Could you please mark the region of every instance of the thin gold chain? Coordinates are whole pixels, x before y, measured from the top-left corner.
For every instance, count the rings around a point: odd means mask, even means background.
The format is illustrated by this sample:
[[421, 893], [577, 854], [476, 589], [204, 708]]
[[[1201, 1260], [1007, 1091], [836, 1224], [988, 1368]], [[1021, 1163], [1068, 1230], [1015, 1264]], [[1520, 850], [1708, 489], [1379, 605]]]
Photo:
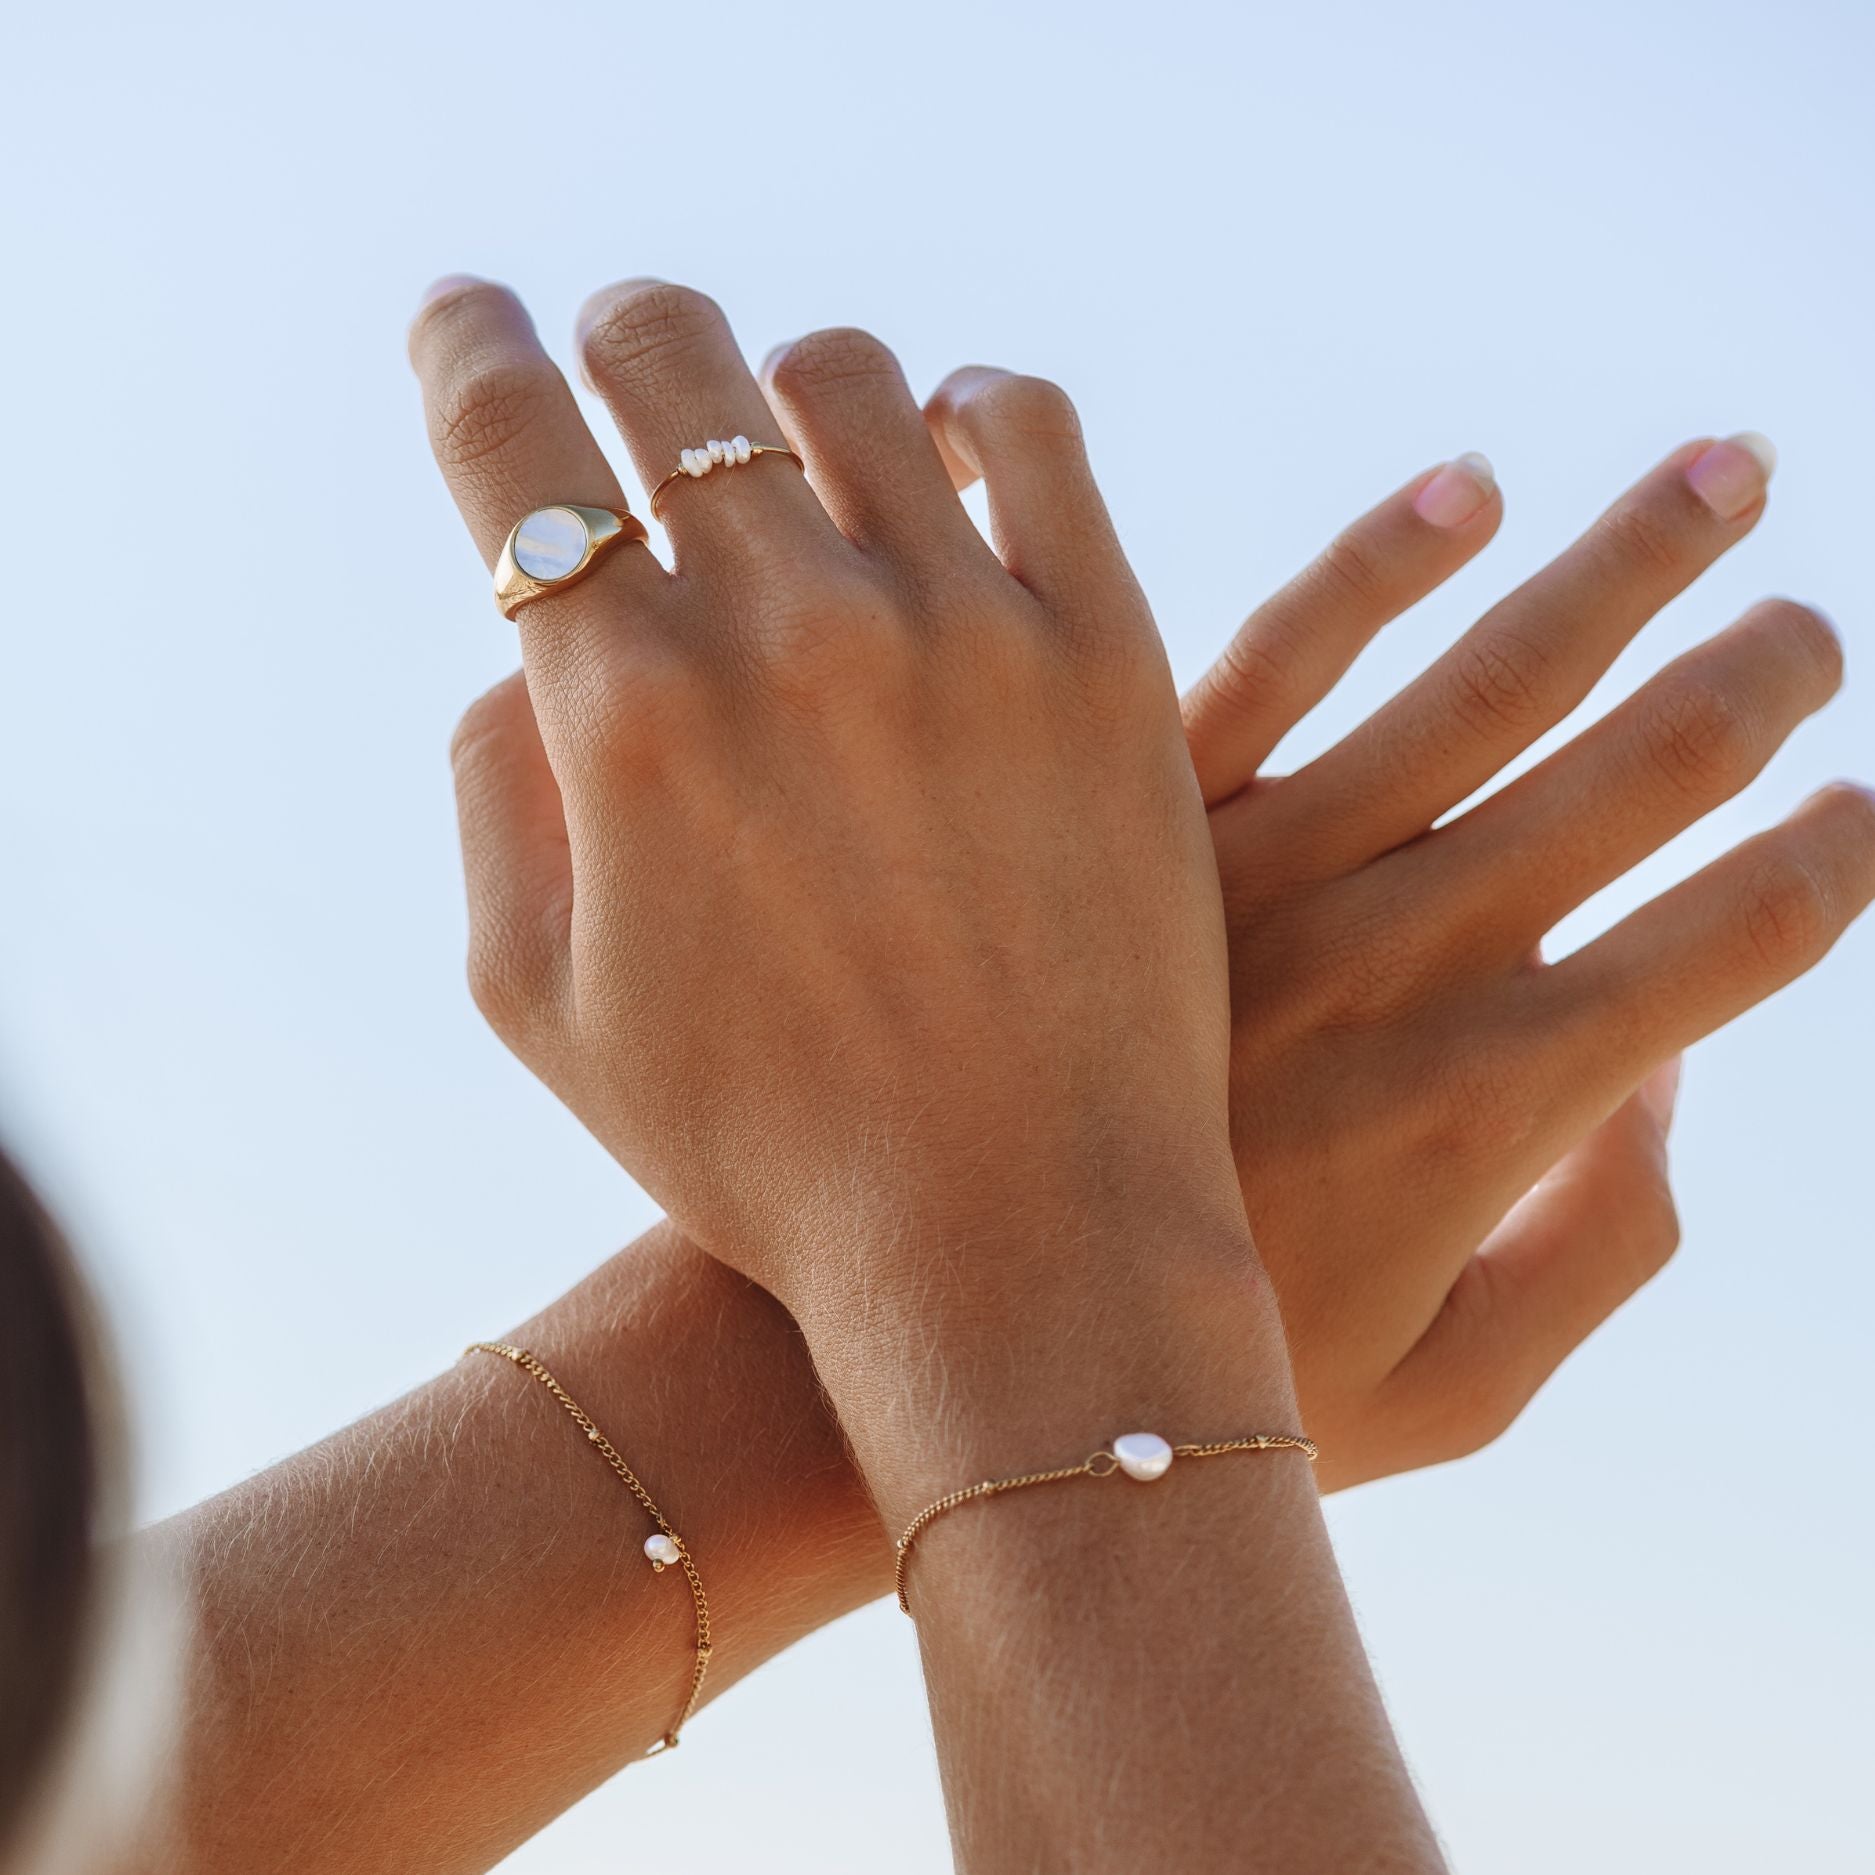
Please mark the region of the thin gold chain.
[[[941, 1497], [917, 1513], [898, 1540], [895, 1552], [895, 1586], [899, 1608], [909, 1616], [907, 1581], [911, 1553], [916, 1540], [933, 1521], [965, 1503], [1028, 1487], [1083, 1477], [1103, 1478], [1121, 1470], [1120, 1460], [1112, 1451], [1103, 1449], [1076, 1465], [978, 1483]], [[1303, 1453], [1312, 1464], [1318, 1458], [1318, 1447], [1304, 1436], [1282, 1433], [1259, 1433], [1232, 1440], [1177, 1445], [1172, 1448], [1174, 1458], [1195, 1459], [1248, 1451], [1293, 1450]]]
[[[677, 1546], [677, 1564], [687, 1580], [695, 1607], [696, 1637], [693, 1670], [688, 1696], [674, 1723], [646, 1756], [677, 1747], [681, 1732], [700, 1700], [712, 1652], [709, 1604], [700, 1575], [682, 1536], [668, 1522], [638, 1477], [594, 1422], [556, 1380], [552, 1373], [529, 1351], [506, 1343], [476, 1342], [464, 1354], [489, 1353], [504, 1358], [539, 1382], [566, 1412], [663, 1533]], [[665, 1563], [652, 1560], [653, 1572], [662, 1573]]]

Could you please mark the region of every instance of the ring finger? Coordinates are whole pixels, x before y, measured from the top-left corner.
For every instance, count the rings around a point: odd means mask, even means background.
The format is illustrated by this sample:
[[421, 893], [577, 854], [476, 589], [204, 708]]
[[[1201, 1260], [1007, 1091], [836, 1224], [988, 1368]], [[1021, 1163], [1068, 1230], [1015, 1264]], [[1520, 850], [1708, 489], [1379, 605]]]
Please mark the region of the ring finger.
[[1436, 835], [1423, 852], [1434, 894], [1453, 909], [1471, 945], [1482, 927], [1495, 933], [1509, 956], [1522, 956], [1565, 914], [1748, 785], [1802, 720], [1833, 697], [1843, 677], [1841, 647], [1832, 629], [1815, 612], [1784, 600], [1757, 605], [1729, 630], [1675, 661], [1621, 706], [1554, 755]]

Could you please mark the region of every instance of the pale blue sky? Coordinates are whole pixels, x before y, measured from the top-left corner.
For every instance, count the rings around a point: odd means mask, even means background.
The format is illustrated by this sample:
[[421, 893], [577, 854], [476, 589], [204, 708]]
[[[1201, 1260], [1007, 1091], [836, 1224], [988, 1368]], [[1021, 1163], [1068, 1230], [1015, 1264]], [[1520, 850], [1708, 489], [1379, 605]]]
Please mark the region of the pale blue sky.
[[[1597, 704], [1771, 590], [1821, 603], [1847, 635], [1851, 687], [1742, 797], [1583, 914], [1565, 943], [1785, 810], [1826, 777], [1875, 771], [1870, 338], [1875, 19], [1862, 4], [1276, 5], [140, 6], [111, 3], [18, 16], [8, 32], [10, 435], [0, 474], [15, 541], [0, 775], [0, 1114], [104, 1271], [130, 1338], [149, 1512], [169, 1511], [332, 1429], [531, 1309], [632, 1233], [650, 1207], [483, 1031], [461, 985], [462, 918], [444, 745], [458, 710], [516, 657], [425, 453], [401, 329], [429, 277], [461, 268], [513, 281], [558, 350], [588, 289], [631, 272], [695, 281], [722, 299], [752, 352], [820, 323], [866, 323], [898, 347], [919, 386], [972, 358], [1050, 373], [1076, 393], [1110, 497], [1185, 679], [1197, 674], [1240, 612], [1344, 520], [1422, 464], [1474, 447], [1497, 461], [1509, 518], [1484, 559], [1381, 641], [1305, 741], [1354, 720], [1683, 436], [1760, 427], [1784, 452], [1769, 515], [1752, 539], [1641, 637]], [[1668, 1275], [1575, 1360], [1511, 1438], [1485, 1457], [1334, 1504], [1342, 1559], [1409, 1752], [1461, 1869], [1839, 1875], [1868, 1868], [1870, 1448], [1872, 924], [1815, 976], [1692, 1057], [1677, 1139], [1687, 1246]], [[508, 1865], [529, 1875], [643, 1868], [938, 1871], [947, 1864], [908, 1623], [880, 1607], [801, 1648], [699, 1720], [683, 1753], [612, 1784]]]

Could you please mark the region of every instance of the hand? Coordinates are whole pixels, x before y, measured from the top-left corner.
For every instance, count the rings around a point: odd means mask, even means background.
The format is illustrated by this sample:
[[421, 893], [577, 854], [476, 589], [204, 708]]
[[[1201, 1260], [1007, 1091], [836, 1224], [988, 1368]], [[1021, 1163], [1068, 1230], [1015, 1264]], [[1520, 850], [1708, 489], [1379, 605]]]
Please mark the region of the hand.
[[[1438, 584], [1488, 542], [1502, 513], [1496, 491], [1451, 468], [1421, 476], [1344, 534], [1318, 564], [1257, 612], [1187, 704], [1192, 753], [1205, 783], [1231, 917], [1233, 980], [1264, 985], [1260, 1006], [1274, 1030], [1314, 1042], [1307, 1063], [1252, 1109], [1240, 1098], [1234, 1131], [1263, 1259], [1279, 1292], [1307, 1422], [1325, 1444], [1317, 1476], [1324, 1489], [1460, 1456], [1495, 1437], [1580, 1339], [1662, 1265], [1678, 1238], [1663, 1149], [1678, 1066], [1672, 1054], [1604, 1121], [1544, 1118], [1561, 1104], [1538, 1084], [1526, 1146], [1478, 1192], [1467, 1170], [1430, 1184], [1419, 1177], [1408, 1128], [1371, 1173], [1345, 1153], [1325, 1190], [1319, 1150], [1303, 1126], [1280, 1123], [1334, 1099], [1336, 1037], [1310, 1026], [1307, 960], [1291, 961], [1295, 914], [1267, 933], [1240, 895], [1255, 889], [1271, 902], [1392, 881], [1413, 866], [1420, 902], [1401, 911], [1399, 930], [1426, 933], [1423, 995], [1378, 1018], [1368, 1042], [1396, 1041], [1389, 1072], [1447, 1132], [1457, 1167], [1485, 1155], [1498, 1123], [1487, 1102], [1425, 1104], [1441, 1079], [1448, 1032], [1426, 1014], [1459, 1015], [1430, 934], [1459, 932], [1468, 911], [1410, 846], [1320, 879], [1309, 862], [1335, 800], [1314, 788], [1321, 765], [1284, 784], [1294, 811], [1281, 856], [1258, 855], [1246, 833], [1252, 800], [1260, 817], [1280, 788], [1258, 772], [1280, 736], [1326, 692], [1369, 635]], [[1824, 667], [1816, 701], [1832, 687], [1826, 628], [1808, 614], [1782, 607], [1681, 662], [1583, 745], [1607, 747], [1611, 731], [1649, 724], [1662, 752], [1612, 779], [1613, 821], [1666, 838], [1677, 823], [1646, 803], [1677, 792], [1676, 763], [1696, 769], [1680, 810], [1687, 821], [1747, 781], [1801, 712], [1802, 697], [1759, 714], [1759, 682], [1788, 700], [1791, 659], [1814, 637]], [[476, 987], [501, 1027], [505, 981], [526, 964], [571, 888], [560, 802], [518, 673], [471, 710], [456, 743], [466, 851], [483, 967]], [[1613, 614], [1574, 681], [1583, 686], [1658, 605], [1757, 520], [1764, 472], [1745, 450], [1688, 446], [1519, 597], [1555, 618], [1582, 606]], [[1771, 864], [1734, 907], [1755, 960], [1755, 902], [1822, 813], [1825, 841], [1852, 870], [1864, 838], [1855, 794], [1834, 789], [1743, 862]], [[1491, 701], [1476, 679], [1492, 668], [1491, 642], [1473, 637], [1414, 692], [1428, 743], [1458, 736]], [[1831, 898], [1808, 946], [1763, 958], [1728, 1009], [1759, 999], [1826, 949], [1867, 896], [1848, 889]], [[1686, 955], [1687, 986], [1728, 970], [1736, 934], [1722, 914]], [[1731, 476], [1730, 520], [1680, 503], [1673, 477], [1698, 463], [1702, 481]], [[930, 414], [958, 485], [976, 479], [957, 411], [941, 396]], [[1240, 1021], [1233, 1041], [1240, 1087], [1250, 1072], [1258, 1036]], [[1387, 1204], [1402, 1158], [1418, 1195], [1404, 1217]], [[1377, 1282], [1376, 1306], [1356, 1313], [1336, 1305]], [[1404, 698], [1359, 733], [1373, 738], [1406, 707]], [[1610, 1028], [1624, 1020], [1612, 999], [1590, 1008]], [[1325, 1213], [1321, 1229], [1296, 1218], [1313, 1197]], [[1711, 728], [1717, 721], [1720, 761], [1700, 760]], [[1728, 739], [1722, 726], [1737, 716], [1746, 736]]]
[[[1025, 1370], [1037, 1341], [1167, 1305], [1209, 1333], [1217, 1287], [1242, 1291], [1252, 1263], [1226, 1127], [1227, 981], [1215, 866], [1164, 654], [1090, 476], [1072, 410], [1053, 388], [991, 374], [952, 386], [952, 408], [994, 470], [1001, 560], [966, 517], [921, 414], [889, 352], [860, 334], [804, 339], [769, 363], [769, 394], [816, 480], [773, 460], [672, 489], [666, 499], [675, 574], [636, 548], [614, 553], [588, 581], [520, 612], [528, 688], [564, 811], [565, 848], [542, 841], [532, 899], [477, 897], [472, 968], [480, 1002], [507, 1039], [694, 1237], [826, 1329], [946, 1339], [984, 1327], [1007, 1373]], [[515, 300], [497, 288], [470, 285], [431, 305], [413, 336], [441, 463], [486, 555], [529, 509], [560, 501], [616, 506], [618, 489]], [[692, 292], [643, 282], [602, 297], [586, 320], [581, 351], [648, 484], [707, 435], [772, 436], [775, 421], [716, 307]], [[513, 772], [499, 762], [468, 789], [503, 789]]]
[[1772, 600], [1670, 666], [1602, 721], [1477, 807], [1430, 829], [1574, 707], [1649, 617], [1748, 531], [1762, 512], [1768, 452], [1729, 441], [1686, 444], [1620, 499], [1571, 549], [1493, 609], [1417, 682], [1320, 759], [1279, 780], [1261, 773], [1278, 740], [1331, 685], [1372, 633], [1478, 550], [1498, 522], [1496, 491], [1418, 479], [1349, 530], [1314, 568], [1255, 614], [1186, 707], [1192, 753], [1210, 808], [1231, 938], [1234, 1142], [1256, 1236], [1282, 1306], [1306, 1422], [1323, 1444], [1327, 1488], [1461, 1455], [1499, 1434], [1568, 1352], [1663, 1263], [1677, 1238], [1662, 1154], [1680, 1050], [1813, 966], [1875, 894], [1875, 796], [1841, 783], [1554, 967], [1537, 950], [1556, 920], [1744, 786], [1842, 678], [1836, 635], [1814, 611]]

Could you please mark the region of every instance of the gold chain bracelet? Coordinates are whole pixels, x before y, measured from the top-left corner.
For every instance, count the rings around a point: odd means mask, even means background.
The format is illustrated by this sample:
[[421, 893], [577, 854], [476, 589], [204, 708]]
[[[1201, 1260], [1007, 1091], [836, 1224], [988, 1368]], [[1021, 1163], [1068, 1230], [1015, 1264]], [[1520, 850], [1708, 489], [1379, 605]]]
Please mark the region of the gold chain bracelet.
[[678, 1746], [682, 1727], [689, 1721], [700, 1699], [712, 1652], [709, 1604], [700, 1575], [684, 1541], [663, 1515], [640, 1480], [594, 1422], [570, 1396], [543, 1363], [525, 1349], [506, 1344], [478, 1341], [465, 1349], [465, 1355], [481, 1352], [500, 1356], [533, 1377], [551, 1394], [649, 1515], [658, 1528], [643, 1546], [655, 1574], [670, 1565], [683, 1571], [695, 1604], [696, 1642], [690, 1691], [678, 1716], [661, 1740], [646, 1755], [651, 1756]]
[[934, 1520], [967, 1502], [1033, 1486], [1082, 1477], [1103, 1478], [1122, 1471], [1137, 1481], [1150, 1482], [1163, 1477], [1176, 1458], [1202, 1458], [1247, 1451], [1293, 1450], [1303, 1453], [1313, 1464], [1319, 1453], [1313, 1441], [1296, 1434], [1260, 1433], [1225, 1441], [1172, 1445], [1155, 1433], [1131, 1433], [1120, 1437], [1079, 1464], [1002, 1479], [984, 1481], [939, 1498], [916, 1514], [896, 1543], [895, 1584], [900, 1609], [908, 1615], [907, 1576], [912, 1549], [917, 1539]]

